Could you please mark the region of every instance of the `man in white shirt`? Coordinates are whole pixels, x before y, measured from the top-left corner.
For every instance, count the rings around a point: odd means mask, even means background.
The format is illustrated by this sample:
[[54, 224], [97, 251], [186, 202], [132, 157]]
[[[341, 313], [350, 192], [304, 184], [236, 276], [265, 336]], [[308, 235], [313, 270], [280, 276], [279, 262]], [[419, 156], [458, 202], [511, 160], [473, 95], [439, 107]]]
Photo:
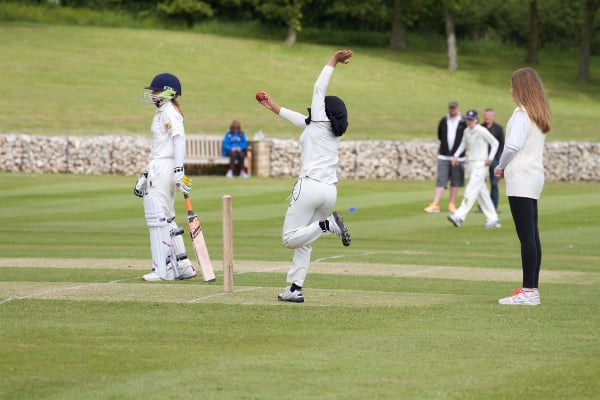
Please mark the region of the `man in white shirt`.
[[466, 149], [470, 178], [465, 190], [464, 197], [459, 208], [453, 213], [448, 215], [448, 220], [457, 227], [461, 226], [470, 210], [476, 201], [478, 201], [487, 220], [485, 226], [487, 228], [498, 228], [501, 226], [494, 206], [491, 200], [490, 195], [485, 182], [489, 166], [492, 162], [497, 151], [499, 144], [498, 140], [484, 127], [478, 124], [478, 115], [476, 110], [469, 110], [465, 116], [467, 127], [464, 131], [463, 137], [458, 149], [454, 153], [451, 163], [455, 166], [459, 161], [459, 157]]

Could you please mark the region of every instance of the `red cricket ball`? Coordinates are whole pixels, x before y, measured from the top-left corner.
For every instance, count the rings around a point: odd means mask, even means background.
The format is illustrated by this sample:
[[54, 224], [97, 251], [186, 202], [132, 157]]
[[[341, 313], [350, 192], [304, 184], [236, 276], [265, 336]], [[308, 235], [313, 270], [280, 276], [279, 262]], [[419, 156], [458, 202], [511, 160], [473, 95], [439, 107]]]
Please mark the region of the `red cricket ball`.
[[256, 96], [256, 100], [260, 102], [266, 99], [266, 93], [261, 91], [259, 92], [257, 92], [255, 98]]

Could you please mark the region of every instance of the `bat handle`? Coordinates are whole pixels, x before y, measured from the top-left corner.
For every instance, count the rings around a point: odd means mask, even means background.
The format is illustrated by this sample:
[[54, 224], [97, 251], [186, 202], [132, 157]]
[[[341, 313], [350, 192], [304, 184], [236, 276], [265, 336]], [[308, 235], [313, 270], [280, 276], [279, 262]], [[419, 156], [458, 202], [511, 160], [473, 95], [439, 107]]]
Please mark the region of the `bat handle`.
[[186, 209], [188, 213], [188, 215], [192, 215], [193, 213], [190, 199], [188, 194], [184, 193], [183, 195], [184, 197]]

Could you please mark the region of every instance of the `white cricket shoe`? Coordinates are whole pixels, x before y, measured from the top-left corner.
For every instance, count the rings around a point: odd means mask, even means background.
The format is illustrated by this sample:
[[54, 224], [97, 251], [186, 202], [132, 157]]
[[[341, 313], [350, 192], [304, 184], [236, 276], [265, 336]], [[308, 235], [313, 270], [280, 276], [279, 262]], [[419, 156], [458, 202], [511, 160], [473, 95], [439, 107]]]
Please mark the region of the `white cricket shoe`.
[[180, 262], [177, 268], [179, 273], [178, 279], [181, 280], [189, 279], [193, 278], [197, 276], [197, 274], [191, 263], [188, 259], [187, 261], [189, 262], [183, 264]]
[[144, 275], [142, 276], [142, 280], [146, 282], [170, 281], [174, 280], [174, 276], [173, 271], [170, 265], [170, 263], [167, 263], [166, 277], [161, 277], [160, 275], [156, 273], [154, 267], [152, 268], [152, 272]]
[[153, 270], [153, 272], [146, 274], [142, 276], [142, 281], [149, 282], [163, 281], [162, 280]]
[[499, 299], [499, 304], [506, 305], [524, 305], [535, 306], [541, 304], [539, 291], [537, 289], [532, 291], [526, 291], [522, 288], [514, 289], [513, 295], [505, 298]]
[[297, 290], [296, 289], [293, 293], [290, 289], [292, 288], [289, 286], [287, 287], [286, 287], [282, 293], [278, 294], [278, 300], [281, 301], [300, 303], [304, 302], [304, 298], [301, 289]]
[[148, 282], [169, 281], [174, 280], [172, 271], [169, 269], [167, 272], [167, 277], [163, 278], [159, 276], [156, 272], [152, 271], [151, 273], [146, 274], [142, 276], [142, 280], [146, 282]]
[[484, 227], [487, 228], [500, 228], [501, 226], [501, 224], [499, 220], [495, 220], [497, 221], [490, 222], [485, 224]]
[[333, 233], [338, 236], [341, 240], [344, 246], [350, 246], [351, 242], [350, 234], [348, 230], [343, 223], [343, 219], [339, 212], [335, 211], [327, 218], [328, 224], [328, 231]]
[[456, 228], [461, 227], [462, 224], [464, 220], [458, 217], [453, 214], [448, 214], [447, 218]]

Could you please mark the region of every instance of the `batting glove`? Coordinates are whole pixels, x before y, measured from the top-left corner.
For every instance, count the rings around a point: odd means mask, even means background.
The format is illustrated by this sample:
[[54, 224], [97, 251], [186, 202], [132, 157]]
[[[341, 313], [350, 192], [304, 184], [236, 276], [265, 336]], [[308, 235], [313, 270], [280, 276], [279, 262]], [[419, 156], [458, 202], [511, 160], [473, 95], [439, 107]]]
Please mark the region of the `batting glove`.
[[133, 192], [135, 196], [142, 197], [146, 194], [147, 184], [147, 180], [148, 172], [144, 171], [138, 178], [135, 186]]
[[175, 184], [182, 193], [188, 194], [191, 189], [192, 180], [184, 174], [183, 167], [176, 167], [174, 170], [174, 176], [173, 181], [174, 179]]

